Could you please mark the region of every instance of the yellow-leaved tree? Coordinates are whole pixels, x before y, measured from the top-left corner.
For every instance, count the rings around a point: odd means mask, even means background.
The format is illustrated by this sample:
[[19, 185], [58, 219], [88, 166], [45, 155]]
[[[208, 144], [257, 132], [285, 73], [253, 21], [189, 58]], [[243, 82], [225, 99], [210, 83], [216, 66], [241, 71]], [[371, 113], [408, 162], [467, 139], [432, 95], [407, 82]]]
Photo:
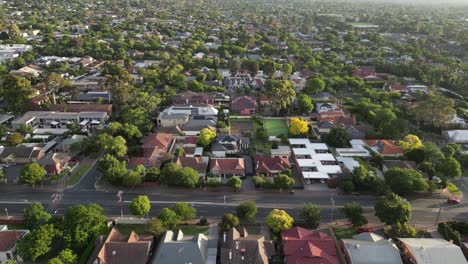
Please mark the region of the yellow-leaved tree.
[[417, 149], [423, 148], [424, 146], [422, 142], [418, 136], [412, 134], [408, 134], [404, 139], [399, 141], [399, 144], [405, 153]]
[[290, 122], [289, 131], [290, 134], [294, 136], [298, 136], [307, 134], [309, 130], [308, 124], [307, 121], [303, 120], [299, 118], [292, 118]]

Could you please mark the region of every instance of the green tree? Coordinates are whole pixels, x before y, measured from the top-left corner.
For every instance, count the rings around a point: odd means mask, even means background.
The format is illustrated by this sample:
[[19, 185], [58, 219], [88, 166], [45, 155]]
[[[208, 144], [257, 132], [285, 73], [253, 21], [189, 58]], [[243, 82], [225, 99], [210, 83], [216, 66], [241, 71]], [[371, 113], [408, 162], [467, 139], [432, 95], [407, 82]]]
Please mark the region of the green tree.
[[19, 180], [22, 183], [30, 184], [34, 187], [35, 183], [39, 182], [39, 181], [43, 180], [46, 172], [43, 167], [36, 163], [31, 163], [26, 165], [22, 168], [20, 173]]
[[308, 114], [311, 113], [314, 108], [314, 105], [311, 98], [306, 94], [301, 93], [298, 97], [298, 105], [301, 112], [302, 113]]
[[51, 217], [49, 213], [45, 211], [43, 206], [41, 204], [33, 202], [30, 206], [24, 209], [23, 217], [25, 226], [30, 230], [33, 230], [43, 224], [47, 223]]
[[393, 193], [386, 196], [379, 197], [374, 207], [375, 211], [375, 215], [383, 222], [389, 225], [392, 225], [398, 223], [405, 223], [409, 221], [412, 213], [411, 206], [408, 202], [399, 196]]
[[77, 256], [72, 250], [68, 249], [63, 249], [59, 254], [59, 255], [54, 258], [50, 260], [48, 264], [73, 264], [77, 263]]
[[343, 212], [355, 228], [360, 227], [367, 224], [368, 220], [363, 215], [363, 210], [361, 206], [361, 205], [356, 202], [350, 202], [345, 204], [342, 210]]
[[145, 180], [146, 181], [157, 181], [159, 178], [160, 174], [160, 170], [157, 168], [153, 167], [146, 169]]
[[281, 189], [279, 190], [286, 189], [291, 189], [291, 188], [295, 181], [290, 177], [286, 175], [282, 174], [280, 174], [274, 177], [274, 183], [275, 187]]
[[436, 172], [445, 177], [458, 178], [462, 175], [462, 171], [461, 166], [458, 160], [457, 160], [453, 157], [448, 157], [441, 160], [441, 162], [436, 165]]
[[386, 171], [384, 175], [386, 184], [388, 184], [393, 192], [400, 194], [409, 194], [415, 192], [427, 191], [429, 187], [426, 181], [419, 172], [413, 169], [401, 168], [393, 168], [387, 171]]
[[323, 141], [333, 148], [342, 148], [349, 147], [350, 136], [344, 128], [332, 128], [329, 133], [330, 134], [324, 135]]
[[202, 146], [205, 147], [207, 147], [211, 145], [215, 139], [216, 137], [216, 133], [207, 128], [205, 128], [201, 130], [197, 143]]
[[266, 218], [266, 222], [269, 227], [273, 232], [277, 234], [284, 230], [290, 229], [293, 226], [294, 220], [292, 217], [283, 210], [275, 209], [273, 209]]
[[291, 82], [286, 80], [276, 82], [269, 91], [270, 96], [272, 99], [272, 104], [273, 108], [278, 115], [281, 111], [289, 110], [293, 101], [295, 100], [296, 96], [296, 92]]
[[177, 184], [177, 180], [179, 176], [180, 172], [182, 168], [179, 164], [175, 163], [167, 163], [163, 168], [160, 173], [159, 181], [164, 184], [173, 185]]
[[315, 229], [319, 226], [320, 216], [320, 207], [317, 205], [310, 203], [306, 203], [302, 209], [301, 214], [303, 218], [311, 228]]
[[227, 181], [227, 185], [236, 189], [240, 189], [242, 186], [242, 180], [238, 177], [232, 177]]
[[142, 218], [143, 217], [150, 211], [151, 207], [150, 201], [148, 197], [146, 196], [139, 196], [135, 198], [134, 198], [130, 204], [129, 207], [131, 214]]
[[455, 101], [445, 96], [434, 93], [429, 93], [424, 100], [413, 107], [413, 111], [417, 120], [423, 123], [427, 124], [431, 124], [439, 127], [443, 125], [454, 118], [456, 114], [456, 110], [454, 109]]
[[49, 91], [52, 92], [53, 99], [53, 103], [56, 104], [56, 100], [55, 95], [56, 93], [60, 92], [60, 90], [69, 85], [70, 85], [70, 82], [62, 78], [62, 76], [54, 72], [51, 72], [46, 78], [44, 82]]
[[108, 134], [104, 133], [97, 135], [96, 141], [99, 146], [110, 154], [116, 157], [121, 158], [125, 157], [125, 156], [127, 152], [126, 140], [121, 136], [113, 137]]
[[23, 139], [22, 135], [20, 133], [16, 132], [9, 134], [6, 138], [6, 142], [8, 146], [16, 146], [22, 143]]
[[423, 148], [424, 156], [424, 160], [432, 163], [435, 164], [439, 163], [443, 158], [444, 160], [444, 155], [438, 146], [431, 142], [427, 142], [424, 146]]
[[156, 218], [154, 219], [152, 219], [148, 224], [148, 231], [156, 237], [158, 237], [164, 233], [167, 230], [162, 221]]
[[9, 110], [16, 113], [20, 113], [24, 111], [26, 106], [26, 102], [29, 98], [32, 93], [30, 86], [31, 85], [29, 80], [23, 77], [16, 75], [8, 75], [0, 82], [1, 94], [4, 98], [4, 99], [7, 104]]
[[106, 181], [110, 182], [109, 183], [117, 185], [122, 183], [122, 181], [127, 174], [128, 173], [127, 169], [126, 164], [125, 162], [121, 162], [116, 158], [109, 154], [105, 154], [99, 161], [98, 168], [97, 166], [97, 171], [101, 173]]
[[179, 216], [181, 220], [188, 220], [195, 219], [196, 217], [197, 212], [195, 208], [189, 205], [188, 203], [184, 202], [179, 202], [175, 204], [172, 210]]
[[410, 238], [416, 238], [417, 236], [417, 232], [415, 228], [410, 226], [406, 223], [399, 224], [401, 223], [398, 222], [393, 225], [389, 232], [391, 237]]
[[240, 221], [245, 222], [243, 223], [254, 222], [255, 218], [257, 213], [257, 207], [255, 202], [253, 201], [248, 201], [240, 204], [236, 207], [236, 214]]
[[10, 40], [17, 42], [21, 40], [22, 39], [22, 35], [20, 30], [18, 26], [18, 25], [12, 23], [12, 24], [9, 25], [8, 30], [8, 35]]
[[181, 221], [179, 216], [172, 210], [168, 208], [163, 208], [160, 212], [157, 217], [163, 224], [167, 229], [175, 231], [177, 229], [178, 229], [180, 222]]
[[313, 93], [317, 94], [323, 91], [324, 90], [326, 85], [324, 80], [320, 78], [308, 78], [306, 81], [306, 83], [305, 88], [308, 93]]
[[225, 232], [229, 232], [233, 227], [237, 227], [239, 224], [239, 218], [236, 216], [230, 213], [225, 213], [227, 214], [224, 214], [221, 220], [218, 225], [219, 231], [221, 233]]
[[200, 178], [198, 171], [190, 167], [185, 167], [181, 169], [177, 175], [177, 180], [176, 185], [182, 186], [188, 188], [194, 188], [197, 184]]
[[60, 236], [61, 232], [54, 227], [53, 225], [49, 224], [45, 224], [36, 229], [34, 229], [31, 233], [27, 235], [17, 243], [18, 251], [24, 259], [33, 261], [34, 262], [40, 257], [48, 253], [52, 248], [54, 240]]
[[69, 207], [66, 212], [64, 217], [63, 224], [64, 237], [66, 242], [69, 247], [76, 250], [80, 250], [86, 247], [88, 244], [93, 242], [95, 238], [106, 226], [106, 218], [103, 213], [103, 208], [96, 204], [91, 204], [87, 205], [77, 205]]
[[176, 157], [180, 157], [184, 156], [184, 149], [179, 147], [177, 147], [174, 153], [174, 154]]
[[137, 186], [141, 184], [143, 180], [143, 178], [138, 172], [134, 171], [129, 171], [122, 179], [122, 185], [128, 187], [133, 187]]

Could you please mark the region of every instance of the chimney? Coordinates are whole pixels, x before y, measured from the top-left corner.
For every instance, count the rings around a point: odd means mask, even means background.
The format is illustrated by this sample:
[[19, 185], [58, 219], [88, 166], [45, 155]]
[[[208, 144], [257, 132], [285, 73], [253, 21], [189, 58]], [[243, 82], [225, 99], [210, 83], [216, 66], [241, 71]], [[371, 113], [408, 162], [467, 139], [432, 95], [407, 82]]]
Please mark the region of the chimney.
[[226, 232], [224, 232], [223, 235], [223, 240], [225, 244], [226, 242]]
[[232, 252], [230, 249], [229, 254], [229, 260], [232, 260]]

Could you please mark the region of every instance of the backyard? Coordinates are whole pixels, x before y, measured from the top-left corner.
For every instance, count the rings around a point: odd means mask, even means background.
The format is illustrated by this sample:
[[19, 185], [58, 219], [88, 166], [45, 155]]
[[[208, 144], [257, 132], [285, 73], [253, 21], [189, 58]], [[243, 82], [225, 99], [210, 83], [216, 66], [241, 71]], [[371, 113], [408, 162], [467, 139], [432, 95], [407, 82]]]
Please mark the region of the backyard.
[[269, 136], [273, 136], [277, 137], [280, 135], [288, 136], [288, 128], [285, 120], [283, 119], [264, 119], [263, 122], [265, 128], [268, 135]]

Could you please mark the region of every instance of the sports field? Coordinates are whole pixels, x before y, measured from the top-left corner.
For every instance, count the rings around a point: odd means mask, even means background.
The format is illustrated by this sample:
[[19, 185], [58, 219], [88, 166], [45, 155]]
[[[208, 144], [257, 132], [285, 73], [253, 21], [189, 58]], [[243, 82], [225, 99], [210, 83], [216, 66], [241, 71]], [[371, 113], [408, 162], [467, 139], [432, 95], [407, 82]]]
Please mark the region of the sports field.
[[288, 128], [285, 120], [281, 119], [264, 119], [263, 122], [268, 136], [276, 136], [283, 135], [287, 136], [288, 134]]

